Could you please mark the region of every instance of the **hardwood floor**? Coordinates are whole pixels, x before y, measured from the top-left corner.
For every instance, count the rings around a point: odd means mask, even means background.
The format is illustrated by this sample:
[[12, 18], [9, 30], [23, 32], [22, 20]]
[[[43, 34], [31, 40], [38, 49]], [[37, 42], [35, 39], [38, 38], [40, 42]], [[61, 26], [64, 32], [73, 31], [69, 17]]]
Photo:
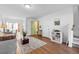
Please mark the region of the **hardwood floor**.
[[58, 44], [50, 41], [50, 39], [48, 38], [43, 37], [39, 36], [32, 36], [38, 38], [43, 41], [47, 43], [47, 44], [35, 50], [28, 54], [78, 54], [79, 52], [79, 48], [71, 48], [63, 44]]

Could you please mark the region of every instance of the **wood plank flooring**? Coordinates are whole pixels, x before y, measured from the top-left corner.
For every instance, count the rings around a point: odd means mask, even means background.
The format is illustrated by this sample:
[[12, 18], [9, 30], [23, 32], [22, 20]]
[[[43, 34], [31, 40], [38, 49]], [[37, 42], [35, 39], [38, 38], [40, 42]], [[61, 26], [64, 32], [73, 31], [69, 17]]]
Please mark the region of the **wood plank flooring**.
[[49, 38], [42, 37], [38, 36], [32, 36], [38, 38], [43, 41], [47, 43], [47, 44], [35, 50], [28, 54], [78, 54], [79, 52], [79, 48], [71, 48], [63, 44], [59, 44], [54, 42], [51, 42]]
[[[79, 48], [71, 48], [63, 44], [59, 44], [54, 42], [51, 42], [49, 38], [47, 38], [39, 36], [34, 36], [32, 37], [38, 38], [43, 41], [47, 43], [47, 44], [37, 49], [32, 51], [33, 52], [27, 53], [30, 54], [78, 54], [79, 52]], [[16, 54], [20, 54], [18, 52], [20, 51], [16, 51], [18, 53]]]

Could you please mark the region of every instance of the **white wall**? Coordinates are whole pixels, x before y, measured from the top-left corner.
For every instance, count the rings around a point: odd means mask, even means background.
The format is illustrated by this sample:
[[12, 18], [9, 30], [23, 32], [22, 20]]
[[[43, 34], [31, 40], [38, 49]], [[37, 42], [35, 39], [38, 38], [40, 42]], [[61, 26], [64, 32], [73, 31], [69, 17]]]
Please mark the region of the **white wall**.
[[64, 42], [67, 38], [68, 40], [68, 28], [70, 28], [71, 30], [73, 23], [73, 7], [68, 8], [62, 9], [62, 10], [55, 13], [50, 12], [53, 13], [40, 18], [39, 20], [42, 27], [43, 32], [43, 36], [45, 36], [51, 38], [51, 33], [54, 28], [54, 22], [55, 18], [59, 18], [61, 23], [60, 29], [61, 29], [64, 34], [64, 40], [65, 38]]
[[74, 31], [74, 36], [79, 36], [79, 7], [78, 6], [74, 6], [74, 26], [75, 24]]
[[26, 31], [28, 35], [31, 35], [31, 19], [27, 18], [26, 18]]

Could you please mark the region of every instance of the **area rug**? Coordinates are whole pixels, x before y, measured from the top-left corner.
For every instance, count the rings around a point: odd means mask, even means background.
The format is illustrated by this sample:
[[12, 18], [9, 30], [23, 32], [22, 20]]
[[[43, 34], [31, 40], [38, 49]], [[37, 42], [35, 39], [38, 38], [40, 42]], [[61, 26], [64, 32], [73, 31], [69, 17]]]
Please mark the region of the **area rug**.
[[10, 40], [0, 41], [0, 54], [15, 54], [16, 52], [16, 47], [17, 49], [16, 43], [16, 39], [14, 39]]
[[29, 44], [27, 44], [23, 45], [21, 49], [22, 49], [22, 53], [24, 54], [32, 52], [32, 51], [45, 45], [46, 43], [47, 45], [47, 43], [39, 39], [32, 37], [30, 37], [29, 40]]

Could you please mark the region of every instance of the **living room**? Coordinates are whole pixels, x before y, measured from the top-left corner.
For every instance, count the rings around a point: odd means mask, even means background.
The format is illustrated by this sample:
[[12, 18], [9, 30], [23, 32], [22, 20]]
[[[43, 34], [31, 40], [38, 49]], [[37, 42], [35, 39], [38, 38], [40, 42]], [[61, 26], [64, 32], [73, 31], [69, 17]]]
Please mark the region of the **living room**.
[[[0, 43], [1, 45], [0, 50], [0, 54], [54, 54], [59, 53], [59, 54], [63, 53], [68, 54], [75, 53], [79, 53], [78, 46], [74, 45], [73, 44], [73, 26], [74, 22], [72, 21], [76, 20], [74, 18], [75, 11], [77, 11], [78, 5], [73, 4], [69, 5], [71, 4], [1, 4], [0, 7], [0, 30], [1, 36]], [[25, 34], [25, 35], [22, 34], [26, 33]], [[5, 39], [4, 37], [5, 35]], [[9, 39], [10, 37], [10, 41]], [[12, 39], [14, 40], [11, 40]], [[23, 40], [24, 39], [26, 40]]]

